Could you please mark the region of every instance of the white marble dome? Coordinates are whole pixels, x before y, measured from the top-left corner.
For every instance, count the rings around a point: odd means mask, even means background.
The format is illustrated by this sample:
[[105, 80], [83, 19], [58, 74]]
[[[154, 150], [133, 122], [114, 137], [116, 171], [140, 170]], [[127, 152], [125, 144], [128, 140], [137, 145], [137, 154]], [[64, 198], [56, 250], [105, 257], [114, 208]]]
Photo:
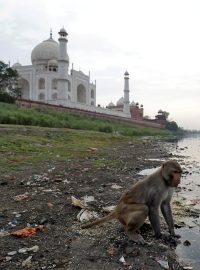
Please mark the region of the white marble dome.
[[112, 102], [111, 101], [108, 105], [108, 107], [114, 107], [116, 105]]
[[13, 64], [12, 67], [12, 68], [16, 68], [22, 66], [19, 62], [17, 62]]
[[124, 104], [124, 98], [122, 97], [117, 101], [116, 105], [119, 106], [125, 105]]
[[35, 47], [32, 51], [31, 55], [31, 59], [33, 64], [39, 62], [46, 62], [46, 64], [49, 60], [56, 59], [57, 61], [59, 52], [59, 46], [57, 42], [50, 37], [50, 38], [42, 42]]
[[48, 66], [55, 67], [59, 66], [58, 65], [58, 63], [56, 59], [52, 59], [48, 61]]

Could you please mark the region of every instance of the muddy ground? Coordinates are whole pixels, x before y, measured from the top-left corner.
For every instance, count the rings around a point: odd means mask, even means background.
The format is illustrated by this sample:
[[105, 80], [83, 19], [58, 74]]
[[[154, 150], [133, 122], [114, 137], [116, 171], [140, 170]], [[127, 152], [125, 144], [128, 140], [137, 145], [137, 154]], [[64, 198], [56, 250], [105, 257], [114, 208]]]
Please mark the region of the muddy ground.
[[[137, 173], [143, 169], [157, 167], [161, 162], [150, 159], [163, 158], [167, 160], [171, 155], [166, 149], [162, 141], [144, 140], [143, 142], [135, 143], [128, 142], [103, 149], [89, 149], [87, 158], [41, 164], [16, 173], [8, 173], [0, 176], [0, 227], [1, 231], [0, 242], [0, 269], [8, 270], [27, 269], [35, 270], [44, 269], [89, 270], [107, 270], [132, 269], [137, 270], [182, 269], [176, 260], [175, 251], [175, 242], [166, 240], [155, 240], [151, 227], [148, 223], [143, 226], [141, 231], [146, 243], [145, 245], [135, 244], [129, 240], [117, 222], [111, 222], [93, 229], [82, 230], [77, 216], [82, 209], [71, 204], [71, 196], [81, 199], [85, 196], [94, 196], [95, 201], [88, 203], [90, 209], [96, 211], [100, 216], [105, 214], [102, 207], [115, 205], [121, 193], [137, 180], [143, 178]], [[21, 239], [9, 233], [29, 226], [34, 227], [39, 224], [43, 226], [32, 235]], [[95, 165], [93, 161], [99, 159], [103, 160]], [[162, 223], [162, 231], [166, 229]], [[17, 196], [25, 193], [24, 197]], [[167, 261], [169, 266], [167, 269]]]

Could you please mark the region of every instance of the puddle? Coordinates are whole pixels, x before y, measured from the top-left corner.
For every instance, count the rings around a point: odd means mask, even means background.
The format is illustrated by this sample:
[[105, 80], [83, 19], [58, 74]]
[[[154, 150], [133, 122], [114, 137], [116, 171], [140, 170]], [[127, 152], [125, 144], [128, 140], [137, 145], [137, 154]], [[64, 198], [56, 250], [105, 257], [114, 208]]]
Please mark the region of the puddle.
[[[200, 232], [198, 227], [190, 229], [188, 228], [184, 228], [176, 229], [176, 233], [181, 235], [181, 244], [178, 245], [176, 249], [176, 253], [179, 258], [179, 261], [185, 266], [192, 266], [193, 268], [193, 270], [199, 270], [200, 268]], [[192, 244], [188, 246], [187, 246], [183, 244], [185, 241], [188, 241]]]

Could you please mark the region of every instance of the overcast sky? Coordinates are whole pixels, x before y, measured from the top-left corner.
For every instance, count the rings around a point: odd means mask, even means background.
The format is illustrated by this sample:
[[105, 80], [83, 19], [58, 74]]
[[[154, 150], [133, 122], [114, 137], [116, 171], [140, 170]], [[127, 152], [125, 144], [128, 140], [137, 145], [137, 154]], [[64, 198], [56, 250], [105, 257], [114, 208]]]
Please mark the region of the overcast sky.
[[111, 101], [115, 103], [123, 94], [124, 83], [123, 79], [126, 69], [130, 75], [130, 100], [144, 105], [144, 114], [154, 117], [160, 109], [170, 112], [169, 119], [177, 122], [179, 126], [191, 129], [200, 129], [200, 7], [200, 0], [59, 0], [55, 1], [49, 0], [0, 0], [0, 60], [6, 62], [10, 61], [11, 65], [18, 61], [24, 65], [31, 64], [31, 50], [38, 44], [49, 37], [50, 28], [52, 28], [54, 40], [58, 39], [58, 31], [64, 26], [68, 33], [68, 52], [70, 59], [70, 65], [74, 62], [74, 68], [87, 74], [90, 69], [92, 81], [97, 80], [97, 103], [104, 107]]

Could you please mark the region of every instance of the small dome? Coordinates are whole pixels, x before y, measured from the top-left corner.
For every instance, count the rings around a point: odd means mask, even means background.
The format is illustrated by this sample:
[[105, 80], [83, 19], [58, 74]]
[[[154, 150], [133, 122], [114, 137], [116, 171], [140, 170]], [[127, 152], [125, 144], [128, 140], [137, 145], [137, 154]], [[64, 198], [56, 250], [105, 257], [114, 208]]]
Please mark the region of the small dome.
[[46, 62], [46, 64], [49, 60], [54, 59], [58, 59], [58, 55], [59, 47], [58, 43], [50, 37], [50, 38], [44, 41], [39, 44], [32, 50], [31, 57], [32, 63], [34, 63], [39, 61]]
[[58, 33], [61, 37], [66, 37], [68, 34], [64, 27], [63, 28], [62, 27]]
[[108, 107], [114, 107], [116, 105], [112, 102], [111, 101], [108, 105]]
[[58, 65], [58, 63], [56, 59], [52, 59], [48, 61], [48, 66], [51, 67], [49, 66], [53, 67], [57, 67]]
[[64, 27], [60, 29], [60, 32], [64, 33], [68, 33], [67, 32]]
[[123, 74], [126, 76], [129, 76], [129, 73], [127, 71]]
[[22, 66], [19, 62], [17, 62], [11, 66], [13, 67], [11, 68], [16, 68]]
[[124, 98], [122, 97], [117, 101], [116, 105], [117, 103], [117, 107], [118, 106], [124, 105]]
[[131, 106], [135, 106], [136, 104], [133, 100], [130, 105]]

